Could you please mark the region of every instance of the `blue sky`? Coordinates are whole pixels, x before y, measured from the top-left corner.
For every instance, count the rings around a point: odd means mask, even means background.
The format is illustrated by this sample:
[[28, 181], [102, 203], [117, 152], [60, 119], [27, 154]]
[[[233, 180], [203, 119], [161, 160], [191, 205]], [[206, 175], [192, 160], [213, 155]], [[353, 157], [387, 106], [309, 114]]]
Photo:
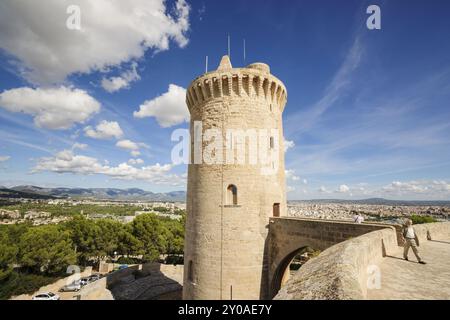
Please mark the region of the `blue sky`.
[[[209, 56], [210, 69], [215, 67], [227, 50], [227, 34], [231, 35], [231, 61], [234, 66], [244, 66], [257, 60], [269, 64], [272, 72], [285, 83], [288, 91], [288, 102], [283, 116], [285, 139], [295, 145], [286, 152], [287, 181], [290, 199], [383, 197], [394, 199], [450, 199], [450, 25], [448, 1], [241, 1], [153, 1], [135, 0], [127, 2], [98, 0], [95, 5], [86, 0], [72, 1], [46, 0], [38, 4], [31, 1], [3, 1], [0, 9], [0, 185], [32, 184], [45, 186], [141, 188], [155, 192], [185, 189], [186, 166], [171, 164], [171, 150], [175, 144], [170, 138], [175, 128], [188, 128], [188, 117], [183, 97], [185, 89], [194, 78], [204, 72], [205, 55]], [[366, 28], [367, 6], [377, 4], [381, 10], [381, 30], [370, 30]], [[81, 11], [81, 30], [70, 30], [66, 27], [67, 7], [76, 3]], [[246, 61], [243, 55], [243, 39], [246, 39]]]

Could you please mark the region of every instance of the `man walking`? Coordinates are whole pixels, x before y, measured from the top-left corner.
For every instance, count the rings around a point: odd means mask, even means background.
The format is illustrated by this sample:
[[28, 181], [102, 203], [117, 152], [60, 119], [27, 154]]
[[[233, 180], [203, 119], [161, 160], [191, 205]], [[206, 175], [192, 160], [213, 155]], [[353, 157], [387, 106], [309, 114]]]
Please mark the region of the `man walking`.
[[409, 248], [411, 247], [417, 259], [420, 264], [427, 264], [421, 258], [418, 251], [417, 247], [419, 246], [419, 242], [418, 237], [413, 227], [412, 226], [412, 220], [408, 219], [406, 220], [405, 226], [403, 230], [404, 246], [404, 254], [403, 252], [404, 259], [408, 261], [408, 256]]

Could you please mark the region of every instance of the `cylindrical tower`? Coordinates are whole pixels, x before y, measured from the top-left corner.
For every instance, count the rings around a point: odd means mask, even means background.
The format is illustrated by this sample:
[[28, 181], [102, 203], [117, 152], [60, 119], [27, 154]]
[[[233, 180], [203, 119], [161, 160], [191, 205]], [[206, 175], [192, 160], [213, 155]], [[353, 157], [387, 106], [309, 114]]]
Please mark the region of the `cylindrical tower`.
[[[262, 63], [255, 63], [243, 68], [233, 68], [228, 57], [224, 56], [217, 70], [206, 73], [194, 80], [188, 88], [186, 101], [191, 115], [191, 163], [188, 168], [187, 209], [185, 244], [185, 261], [183, 299], [261, 299], [267, 297], [267, 240], [269, 217], [286, 215], [286, 197], [284, 155], [284, 141], [282, 127], [282, 113], [287, 100], [287, 92], [282, 82], [271, 74], [269, 66]], [[211, 138], [211, 133], [218, 133], [224, 144], [217, 138]], [[274, 156], [265, 160], [263, 154]], [[255, 134], [258, 139], [255, 152]], [[245, 150], [244, 158], [238, 153]]]

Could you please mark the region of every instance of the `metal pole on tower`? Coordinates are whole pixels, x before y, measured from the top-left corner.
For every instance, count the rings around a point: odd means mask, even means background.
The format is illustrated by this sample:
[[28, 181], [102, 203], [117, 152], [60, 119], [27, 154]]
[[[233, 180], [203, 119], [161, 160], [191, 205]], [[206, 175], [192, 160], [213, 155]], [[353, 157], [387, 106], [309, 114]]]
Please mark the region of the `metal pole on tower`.
[[243, 41], [243, 47], [244, 59], [244, 63], [246, 60], [246, 42], [244, 38]]
[[206, 56], [205, 67], [205, 73], [209, 72], [208, 71], [208, 56]]
[[228, 33], [228, 56], [231, 60], [231, 56], [230, 41], [230, 36]]

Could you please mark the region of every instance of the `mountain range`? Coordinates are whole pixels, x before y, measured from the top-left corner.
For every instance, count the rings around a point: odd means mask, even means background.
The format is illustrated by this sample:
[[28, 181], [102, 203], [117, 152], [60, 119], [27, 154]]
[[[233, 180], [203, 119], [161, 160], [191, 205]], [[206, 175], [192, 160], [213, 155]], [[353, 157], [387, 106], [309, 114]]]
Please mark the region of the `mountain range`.
[[43, 199], [68, 198], [79, 199], [113, 200], [123, 200], [134, 201], [132, 200], [151, 201], [184, 202], [186, 198], [186, 191], [176, 191], [164, 193], [156, 193], [136, 188], [125, 189], [109, 188], [49, 188], [27, 185], [8, 188], [0, 187], [0, 198], [20, 198]]
[[[23, 185], [10, 188], [0, 187], [0, 199], [10, 198], [15, 199], [19, 198], [36, 199], [53, 199], [62, 198], [83, 199], [106, 200], [141, 201], [186, 202], [186, 191], [176, 191], [164, 193], [156, 193], [136, 188], [123, 189], [113, 188], [48, 188], [29, 185]], [[450, 206], [450, 201], [421, 201], [415, 200], [411, 201], [405, 200], [392, 200], [381, 198], [368, 198], [370, 199], [353, 200], [331, 199], [299, 200], [294, 200], [288, 201], [289, 205], [298, 202], [323, 203], [348, 204], [383, 205], [398, 206]]]

